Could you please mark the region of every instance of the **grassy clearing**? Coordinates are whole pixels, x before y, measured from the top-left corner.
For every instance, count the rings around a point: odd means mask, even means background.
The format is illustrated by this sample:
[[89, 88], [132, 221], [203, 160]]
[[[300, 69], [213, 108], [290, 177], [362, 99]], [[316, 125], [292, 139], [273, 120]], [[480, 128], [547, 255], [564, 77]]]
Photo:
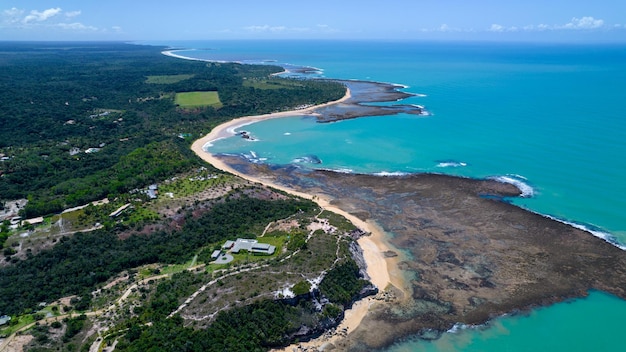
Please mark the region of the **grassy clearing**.
[[160, 273], [163, 274], [172, 274], [181, 272], [197, 264], [197, 254], [193, 259], [183, 264], [176, 264], [168, 265], [160, 269]]
[[218, 92], [214, 91], [197, 91], [195, 92], [190, 92], [176, 93], [175, 99], [175, 103], [179, 106], [183, 108], [191, 108], [200, 107], [211, 106], [215, 108], [220, 108], [222, 105], [221, 101], [220, 101]]
[[29, 324], [36, 322], [32, 314], [27, 314], [18, 317], [14, 317], [9, 326], [5, 326], [4, 328], [0, 329], [0, 336], [8, 336], [12, 334], [16, 331]]
[[328, 219], [330, 224], [336, 227], [342, 231], [349, 232], [356, 229], [356, 226], [344, 217], [338, 214], [324, 210], [320, 215], [319, 218], [323, 218]]
[[145, 83], [152, 84], [171, 84], [180, 82], [194, 77], [196, 75], [190, 74], [180, 74], [176, 75], [159, 75], [147, 76]]
[[159, 190], [161, 198], [164, 201], [170, 199], [168, 194], [171, 193], [174, 199], [182, 198], [191, 196], [214, 187], [225, 184], [232, 179], [232, 176], [224, 175], [214, 175], [206, 172], [195, 175], [177, 178], [177, 179], [161, 184]]
[[303, 85], [296, 81], [275, 80], [269, 79], [248, 79], [243, 82], [244, 87], [251, 87], [257, 89], [269, 90], [280, 89], [294, 89], [299, 87], [303, 87]]

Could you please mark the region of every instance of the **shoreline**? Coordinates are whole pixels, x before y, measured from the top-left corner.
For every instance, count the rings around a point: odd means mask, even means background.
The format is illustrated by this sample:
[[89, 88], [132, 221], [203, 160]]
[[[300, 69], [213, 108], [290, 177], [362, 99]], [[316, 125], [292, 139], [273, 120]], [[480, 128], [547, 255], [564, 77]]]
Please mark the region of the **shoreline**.
[[[346, 87], [346, 94], [339, 100], [313, 106], [303, 109], [260, 115], [242, 117], [229, 121], [217, 126], [208, 134], [194, 141], [191, 147], [192, 151], [202, 159], [220, 170], [225, 171], [252, 182], [259, 183], [288, 193], [293, 195], [314, 201], [323, 209], [342, 215], [356, 226], [371, 234], [361, 237], [357, 242], [363, 251], [363, 256], [367, 265], [367, 272], [371, 282], [383, 292], [390, 284], [403, 291], [405, 290], [400, 276], [393, 273], [389, 268], [389, 264], [396, 262], [397, 258], [385, 258], [384, 252], [391, 250], [390, 245], [386, 243], [383, 230], [376, 224], [370, 221], [364, 221], [349, 213], [331, 204], [332, 199], [326, 195], [302, 193], [258, 177], [252, 177], [237, 171], [210, 153], [204, 150], [204, 147], [217, 140], [235, 135], [234, 130], [243, 126], [262, 121], [289, 116], [306, 115], [313, 115], [314, 110], [343, 102], [351, 98], [351, 91]], [[368, 312], [371, 305], [375, 302], [370, 296], [354, 303], [353, 307], [345, 311], [345, 317], [338, 326], [336, 330], [347, 329], [352, 332], [361, 322]], [[334, 336], [330, 339], [323, 341], [312, 340], [301, 345], [317, 345], [334, 341], [339, 336]]]

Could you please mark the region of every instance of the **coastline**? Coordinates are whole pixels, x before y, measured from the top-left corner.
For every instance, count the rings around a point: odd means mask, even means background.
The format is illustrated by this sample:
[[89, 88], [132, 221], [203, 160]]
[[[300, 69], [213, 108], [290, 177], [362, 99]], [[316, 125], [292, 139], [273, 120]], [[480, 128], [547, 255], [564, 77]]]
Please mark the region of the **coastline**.
[[[391, 250], [390, 245], [386, 243], [384, 232], [380, 227], [371, 221], [364, 221], [353, 215], [331, 204], [332, 199], [325, 195], [303, 193], [274, 183], [266, 179], [250, 176], [237, 171], [221, 160], [203, 149], [206, 146], [217, 140], [235, 135], [234, 130], [240, 127], [265, 120], [297, 115], [314, 115], [314, 110], [343, 102], [351, 98], [351, 92], [347, 87], [346, 94], [341, 99], [323, 104], [312, 106], [305, 109], [287, 111], [262, 115], [248, 116], [235, 119], [222, 124], [216, 127], [208, 134], [194, 142], [191, 147], [192, 151], [202, 159], [220, 170], [225, 171], [252, 182], [259, 183], [288, 193], [293, 195], [314, 201], [323, 209], [342, 215], [357, 226], [371, 235], [361, 237], [357, 242], [363, 251], [363, 255], [367, 266], [367, 273], [372, 283], [382, 291], [390, 285], [405, 291], [400, 275], [390, 271], [390, 265], [397, 261], [397, 258], [386, 258], [383, 253]], [[351, 332], [360, 324], [374, 302], [373, 298], [368, 297], [355, 303], [351, 309], [346, 310], [344, 318], [336, 330], [346, 329]], [[315, 339], [300, 345], [319, 346], [322, 342]], [[334, 335], [331, 339], [323, 341], [323, 343], [330, 343], [339, 337]]]

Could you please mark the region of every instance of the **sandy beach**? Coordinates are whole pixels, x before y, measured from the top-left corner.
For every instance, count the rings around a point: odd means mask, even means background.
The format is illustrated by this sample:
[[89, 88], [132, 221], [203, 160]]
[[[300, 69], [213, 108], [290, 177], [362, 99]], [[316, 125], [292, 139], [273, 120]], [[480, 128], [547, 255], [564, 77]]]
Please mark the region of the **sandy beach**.
[[[367, 264], [367, 272], [370, 277], [370, 281], [382, 291], [390, 284], [402, 289], [402, 283], [399, 277], [393, 275], [388, 268], [388, 263], [396, 261], [385, 257], [383, 252], [391, 250], [385, 240], [384, 233], [380, 227], [373, 223], [364, 221], [329, 203], [332, 200], [325, 195], [317, 194], [307, 194], [275, 184], [267, 180], [253, 177], [240, 173], [209, 153], [205, 151], [204, 147], [217, 140], [235, 135], [235, 130], [243, 126], [265, 120], [284, 117], [310, 114], [315, 115], [314, 110], [346, 101], [351, 98], [351, 91], [347, 89], [345, 96], [338, 100], [324, 104], [309, 107], [304, 109], [261, 115], [243, 117], [232, 120], [216, 127], [210, 133], [194, 142], [191, 148], [198, 156], [218, 169], [234, 174], [249, 181], [260, 183], [315, 202], [322, 208], [344, 216], [356, 226], [372, 235], [360, 238], [358, 242], [363, 251], [364, 257]], [[344, 319], [337, 329], [339, 331], [345, 328], [349, 331], [353, 331], [360, 323], [368, 311], [369, 306], [373, 303], [372, 298], [367, 298], [354, 304], [353, 308], [347, 311]], [[311, 341], [306, 345], [320, 345], [321, 341]], [[331, 338], [323, 343], [333, 342]]]

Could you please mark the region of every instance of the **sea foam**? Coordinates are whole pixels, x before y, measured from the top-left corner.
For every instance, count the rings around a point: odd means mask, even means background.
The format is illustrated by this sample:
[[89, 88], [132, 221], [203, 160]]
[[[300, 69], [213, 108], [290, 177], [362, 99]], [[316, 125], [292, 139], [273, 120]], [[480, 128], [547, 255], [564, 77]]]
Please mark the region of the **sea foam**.
[[577, 223], [565, 220], [553, 216], [542, 214], [538, 214], [547, 218], [569, 225], [573, 227], [587, 232], [613, 245], [622, 250], [626, 250], [626, 245], [619, 243], [616, 237], [607, 232], [603, 231], [599, 229], [595, 229], [590, 226]]
[[517, 175], [507, 175], [505, 176], [498, 176], [488, 177], [488, 178], [499, 182], [511, 184], [515, 186], [520, 190], [521, 194], [520, 196], [524, 198], [529, 198], [534, 196], [535, 192], [534, 188], [525, 182], [527, 179], [521, 176]]
[[441, 168], [448, 168], [452, 167], [453, 168], [460, 167], [464, 167], [468, 165], [468, 164], [464, 162], [460, 162], [451, 160], [447, 161], [439, 161], [436, 167]]

